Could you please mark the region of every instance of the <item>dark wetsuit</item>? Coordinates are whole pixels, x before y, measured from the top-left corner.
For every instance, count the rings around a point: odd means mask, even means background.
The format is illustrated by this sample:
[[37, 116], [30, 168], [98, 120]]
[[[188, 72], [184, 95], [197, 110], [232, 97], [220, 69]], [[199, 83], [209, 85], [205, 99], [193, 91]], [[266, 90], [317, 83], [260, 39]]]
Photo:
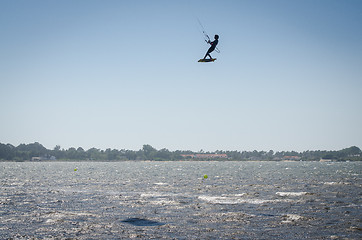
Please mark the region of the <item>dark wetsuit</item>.
[[218, 40], [216, 39], [212, 42], [211, 43], [211, 47], [208, 49], [207, 54], [210, 53], [214, 51], [218, 43]]

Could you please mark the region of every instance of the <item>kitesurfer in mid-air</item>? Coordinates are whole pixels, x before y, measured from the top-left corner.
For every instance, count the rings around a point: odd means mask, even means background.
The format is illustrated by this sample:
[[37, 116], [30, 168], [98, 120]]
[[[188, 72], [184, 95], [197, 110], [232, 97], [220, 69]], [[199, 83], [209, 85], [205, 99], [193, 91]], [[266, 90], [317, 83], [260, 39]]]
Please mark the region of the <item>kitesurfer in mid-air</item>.
[[211, 46], [208, 50], [204, 58], [202, 59], [205, 60], [207, 56], [211, 57], [209, 58], [212, 59], [211, 55], [209, 54], [214, 51], [218, 43], [219, 36], [217, 35], [215, 35], [214, 38], [215, 39], [212, 43], [209, 39], [208, 43], [212, 45]]

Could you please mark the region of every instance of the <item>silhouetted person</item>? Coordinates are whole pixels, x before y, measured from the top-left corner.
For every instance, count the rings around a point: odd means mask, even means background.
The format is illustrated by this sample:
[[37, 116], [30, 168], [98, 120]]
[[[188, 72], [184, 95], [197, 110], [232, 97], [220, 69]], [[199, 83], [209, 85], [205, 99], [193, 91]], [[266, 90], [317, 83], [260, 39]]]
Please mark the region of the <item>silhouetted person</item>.
[[211, 60], [212, 58], [210, 54], [210, 53], [214, 51], [218, 43], [219, 36], [217, 35], [215, 35], [214, 38], [215, 40], [212, 42], [211, 43], [209, 39], [208, 43], [212, 45], [211, 46], [208, 50], [204, 58], [203, 57], [204, 61], [208, 55], [210, 58]]

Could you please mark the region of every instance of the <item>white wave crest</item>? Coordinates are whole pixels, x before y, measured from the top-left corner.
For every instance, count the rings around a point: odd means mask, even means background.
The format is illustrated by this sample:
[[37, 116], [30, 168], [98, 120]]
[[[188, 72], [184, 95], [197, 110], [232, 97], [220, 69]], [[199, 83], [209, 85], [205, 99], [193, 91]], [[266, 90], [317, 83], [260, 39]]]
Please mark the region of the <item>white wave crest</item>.
[[291, 197], [300, 196], [306, 195], [309, 193], [307, 192], [276, 192], [276, 196], [277, 195], [284, 197], [288, 197], [293, 196]]
[[221, 196], [210, 196], [202, 195], [198, 197], [201, 200], [214, 204], [262, 204], [269, 203], [286, 202], [291, 200], [285, 200], [277, 199], [273, 200], [265, 199], [241, 199], [236, 196], [229, 197]]

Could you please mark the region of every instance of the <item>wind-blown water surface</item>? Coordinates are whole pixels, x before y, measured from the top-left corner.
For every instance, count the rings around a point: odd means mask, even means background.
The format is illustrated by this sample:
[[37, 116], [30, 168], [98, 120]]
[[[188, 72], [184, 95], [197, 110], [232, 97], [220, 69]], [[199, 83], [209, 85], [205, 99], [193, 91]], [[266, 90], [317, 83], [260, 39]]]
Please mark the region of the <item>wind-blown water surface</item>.
[[125, 239], [130, 238], [153, 239], [338, 239], [360, 239], [362, 235], [361, 212], [361, 174], [362, 164], [358, 162], [328, 163], [314, 162], [106, 162], [86, 162], [66, 163], [58, 162], [30, 163], [1, 162], [0, 167], [0, 239], [16, 238], [21, 239], [67, 238], [80, 239]]

